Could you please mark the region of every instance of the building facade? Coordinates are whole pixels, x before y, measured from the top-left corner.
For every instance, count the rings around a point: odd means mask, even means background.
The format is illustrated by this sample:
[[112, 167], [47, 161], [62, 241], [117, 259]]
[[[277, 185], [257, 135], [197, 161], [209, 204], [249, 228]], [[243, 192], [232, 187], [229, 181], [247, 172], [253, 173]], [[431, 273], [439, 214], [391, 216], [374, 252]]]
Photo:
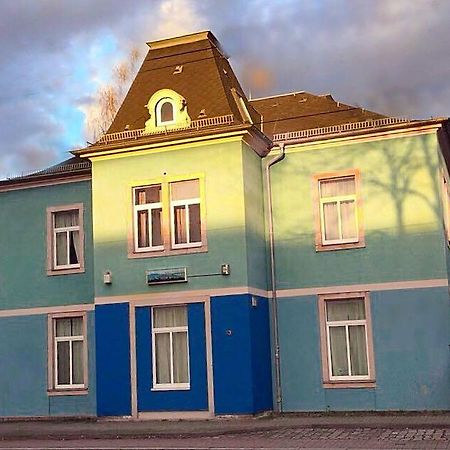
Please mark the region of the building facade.
[[74, 152], [75, 157], [47, 170], [0, 182], [1, 257], [0, 262], [0, 415], [5, 416], [125, 416], [135, 418], [180, 418], [282, 411], [372, 410], [445, 410], [450, 408], [448, 253], [448, 122], [444, 119], [413, 121], [391, 118], [334, 101], [330, 95], [318, 96], [304, 92], [248, 100], [219, 44], [210, 31], [149, 43], [150, 50], [108, 132], [94, 144]]

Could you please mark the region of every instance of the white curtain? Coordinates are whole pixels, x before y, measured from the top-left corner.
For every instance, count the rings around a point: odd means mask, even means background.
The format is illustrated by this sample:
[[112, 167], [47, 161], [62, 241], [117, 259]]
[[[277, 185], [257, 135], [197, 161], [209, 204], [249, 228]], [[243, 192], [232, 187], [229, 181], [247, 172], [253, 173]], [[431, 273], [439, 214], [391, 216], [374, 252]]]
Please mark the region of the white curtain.
[[70, 264], [75, 264], [79, 262], [80, 260], [80, 240], [79, 231], [72, 231], [71, 233], [70, 231], [71, 237], [71, 242], [73, 245], [73, 253], [71, 256]]
[[187, 336], [187, 332], [178, 332], [173, 334], [173, 373], [174, 383], [186, 383], [189, 381], [188, 372], [188, 359]]
[[161, 307], [153, 309], [153, 327], [155, 328], [170, 327], [187, 326], [187, 308], [184, 306], [176, 306], [174, 307]]
[[339, 239], [338, 213], [337, 204], [336, 202], [331, 202], [329, 203], [325, 203], [323, 206], [324, 223], [325, 237], [326, 240], [332, 240]]
[[355, 194], [355, 179], [352, 175], [352, 177], [348, 177], [337, 179], [326, 180], [320, 182], [320, 190], [322, 198], [327, 197], [331, 197], [348, 195]]
[[162, 228], [161, 223], [162, 211], [159, 207], [158, 209], [152, 209], [151, 213], [152, 221], [152, 245], [154, 246], [158, 246], [163, 244], [162, 239]]
[[138, 234], [138, 247], [142, 248], [144, 247], [148, 247], [149, 245], [149, 241], [148, 236], [149, 238], [148, 229], [148, 211], [146, 210], [141, 210], [143, 211], [138, 211], [137, 216], [138, 224], [137, 222]]
[[326, 302], [327, 316], [327, 321], [357, 320], [361, 320], [365, 319], [365, 308], [363, 299], [351, 299], [347, 300], [330, 300]]
[[174, 210], [175, 242], [176, 244], [187, 243], [186, 226], [186, 206], [175, 206]]
[[200, 204], [190, 204], [189, 207], [189, 230], [190, 242], [201, 242], [201, 227], [200, 208]]
[[356, 326], [349, 326], [349, 340], [351, 368], [352, 375], [368, 375], [367, 353], [366, 348], [366, 333], [364, 325], [360, 325]]
[[353, 200], [348, 200], [340, 203], [341, 220], [342, 234], [342, 239], [356, 238], [357, 236], [356, 218], [355, 215], [356, 214], [355, 201]]
[[171, 383], [170, 353], [170, 333], [159, 333], [155, 335], [155, 348], [156, 370], [156, 380], [158, 384], [164, 384]]

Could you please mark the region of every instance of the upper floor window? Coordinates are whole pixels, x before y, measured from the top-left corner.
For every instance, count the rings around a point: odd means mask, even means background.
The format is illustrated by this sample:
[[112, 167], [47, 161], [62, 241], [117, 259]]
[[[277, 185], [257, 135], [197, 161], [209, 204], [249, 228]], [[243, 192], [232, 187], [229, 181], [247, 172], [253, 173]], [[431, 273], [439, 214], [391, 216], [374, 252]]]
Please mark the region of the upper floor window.
[[156, 108], [156, 124], [157, 126], [174, 124], [176, 122], [175, 111], [175, 105], [174, 101], [170, 98], [163, 98], [157, 103]]
[[443, 178], [442, 197], [443, 214], [445, 234], [447, 243], [450, 243], [450, 227], [449, 229], [450, 223], [450, 191], [447, 177], [444, 174]]
[[69, 205], [47, 208], [47, 274], [71, 273], [84, 271], [84, 243], [83, 220], [83, 208], [82, 204], [77, 204], [73, 205]]
[[201, 245], [201, 226], [200, 203], [199, 180], [185, 181], [170, 183], [171, 214], [172, 218], [171, 223], [172, 227], [172, 247], [179, 248]]
[[162, 211], [161, 184], [157, 184], [149, 186], [134, 189], [134, 209], [135, 221], [134, 219], [135, 247], [135, 251], [152, 250], [163, 250], [162, 223]]
[[133, 188], [133, 252], [130, 256], [136, 255], [149, 256], [190, 251], [206, 251], [206, 235], [204, 213], [201, 196], [200, 179], [191, 179], [179, 181], [158, 183]]
[[361, 210], [361, 202], [359, 190], [359, 172], [355, 171], [351, 171], [342, 174], [324, 175], [315, 176], [317, 193], [316, 206], [317, 210], [316, 249], [320, 250], [361, 247], [364, 246], [364, 237], [362, 225]]

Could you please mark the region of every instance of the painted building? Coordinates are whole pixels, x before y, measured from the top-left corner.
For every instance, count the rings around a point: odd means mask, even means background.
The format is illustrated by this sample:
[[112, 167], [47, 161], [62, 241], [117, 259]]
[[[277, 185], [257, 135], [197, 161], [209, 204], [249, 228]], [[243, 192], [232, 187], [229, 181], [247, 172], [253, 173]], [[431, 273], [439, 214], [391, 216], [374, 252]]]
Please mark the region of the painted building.
[[219, 44], [210, 31], [149, 43], [150, 50], [108, 132], [92, 145], [74, 152], [75, 157], [45, 171], [0, 182], [1, 257], [0, 262], [0, 415], [7, 416], [86, 415], [142, 418], [207, 417], [229, 414], [254, 414], [266, 411], [381, 410], [450, 409], [448, 254], [448, 162], [450, 158], [447, 120], [408, 121], [392, 118], [334, 101], [330, 95], [319, 96], [302, 92], [248, 100]]

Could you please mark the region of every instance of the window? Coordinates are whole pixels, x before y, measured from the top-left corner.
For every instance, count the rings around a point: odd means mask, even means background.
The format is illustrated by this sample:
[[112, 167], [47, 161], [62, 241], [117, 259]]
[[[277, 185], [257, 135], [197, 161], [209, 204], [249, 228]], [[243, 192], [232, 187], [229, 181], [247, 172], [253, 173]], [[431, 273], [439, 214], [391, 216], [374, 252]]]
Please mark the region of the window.
[[448, 182], [446, 177], [444, 174], [443, 179], [443, 189], [442, 196], [443, 212], [444, 226], [446, 239], [448, 244], [450, 243], [450, 227], [449, 229], [450, 222], [450, 192]]
[[84, 272], [84, 243], [83, 220], [83, 204], [75, 204], [56, 207], [51, 207], [47, 208], [47, 273], [50, 275], [69, 273]]
[[170, 98], [163, 98], [157, 103], [156, 108], [156, 126], [166, 125], [170, 125], [176, 123], [175, 110], [175, 105], [174, 101]]
[[153, 384], [153, 389], [189, 389], [189, 361], [188, 338], [187, 306], [175, 306], [173, 307], [158, 307], [152, 308], [152, 342]]
[[86, 313], [62, 313], [49, 316], [49, 391], [68, 390], [87, 390], [87, 356], [86, 333]]
[[135, 251], [143, 251], [164, 250], [162, 235], [162, 212], [161, 189], [161, 184], [157, 184], [149, 186], [134, 189], [134, 208], [135, 246]]
[[372, 340], [371, 336], [369, 300], [367, 293], [353, 294], [319, 296], [319, 303], [321, 326], [323, 377], [325, 383], [360, 382], [374, 382]]
[[201, 179], [190, 179], [177, 181], [157, 183], [133, 188], [133, 240], [129, 247], [129, 257], [143, 257], [192, 252], [202, 252], [207, 250], [206, 243], [205, 214], [201, 199]]
[[314, 177], [317, 191], [317, 199], [315, 199], [317, 211], [316, 250], [329, 250], [360, 247], [364, 246], [364, 238], [361, 213], [361, 199], [359, 193], [359, 172], [355, 171], [347, 171], [349, 172], [339, 174], [319, 176]]
[[180, 182], [170, 183], [170, 192], [172, 236], [172, 244], [173, 248], [181, 248], [201, 245], [201, 228], [199, 180], [190, 180]]

